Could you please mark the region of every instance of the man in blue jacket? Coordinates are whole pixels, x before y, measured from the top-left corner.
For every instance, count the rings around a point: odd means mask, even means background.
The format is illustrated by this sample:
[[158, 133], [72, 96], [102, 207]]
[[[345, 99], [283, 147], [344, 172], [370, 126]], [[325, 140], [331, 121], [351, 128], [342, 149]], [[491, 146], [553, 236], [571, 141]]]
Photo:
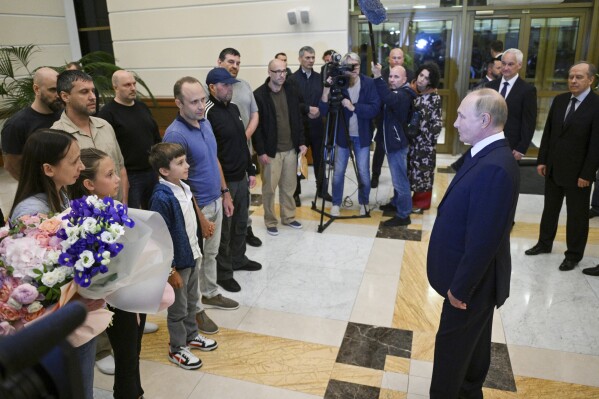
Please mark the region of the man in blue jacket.
[[[360, 58], [357, 54], [352, 52], [345, 55], [341, 61], [341, 65], [354, 67], [352, 71], [347, 73], [349, 80], [349, 87], [342, 90], [343, 98], [341, 103], [345, 123], [340, 122], [336, 134], [336, 143], [334, 167], [331, 216], [339, 216], [343, 193], [345, 173], [350, 153], [350, 144], [356, 158], [359, 181], [358, 199], [360, 206], [360, 215], [365, 215], [369, 212], [370, 178], [370, 144], [372, 140], [371, 121], [378, 114], [380, 107], [380, 100], [375, 88], [373, 79], [360, 74]], [[330, 87], [324, 87], [319, 107], [322, 115], [326, 115], [329, 109], [329, 101]], [[347, 133], [351, 142], [347, 141]], [[346, 125], [349, 130], [346, 134]]]
[[386, 226], [406, 226], [411, 223], [410, 216], [412, 206], [410, 186], [407, 174], [407, 164], [408, 142], [404, 129], [407, 125], [409, 113], [416, 94], [410, 87], [407, 81], [406, 72], [402, 66], [394, 66], [389, 70], [388, 85], [383, 78], [381, 72], [381, 64], [372, 66], [376, 89], [383, 103], [383, 116], [379, 122], [378, 131], [382, 133], [384, 149], [387, 156], [394, 189], [394, 195], [391, 203], [395, 206], [396, 214], [393, 218], [382, 223]]
[[430, 390], [430, 399], [483, 398], [482, 386], [488, 372], [490, 363], [492, 325], [494, 308], [502, 305], [509, 295], [511, 267], [510, 244], [509, 238], [518, 198], [520, 174], [510, 146], [502, 130], [507, 118], [507, 106], [502, 96], [492, 89], [481, 89], [470, 93], [459, 106], [457, 119], [454, 126], [458, 129], [461, 141], [473, 146], [465, 155], [465, 161], [450, 184], [440, 204], [430, 240], [427, 259], [427, 271], [429, 283], [444, 299], [438, 332], [436, 336], [433, 372]]

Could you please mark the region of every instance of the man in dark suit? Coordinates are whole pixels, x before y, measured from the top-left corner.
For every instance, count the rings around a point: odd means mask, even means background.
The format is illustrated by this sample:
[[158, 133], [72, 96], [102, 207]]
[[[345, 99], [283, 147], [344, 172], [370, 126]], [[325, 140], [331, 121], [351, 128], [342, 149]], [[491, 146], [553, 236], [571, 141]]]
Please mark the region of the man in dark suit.
[[522, 66], [523, 55], [520, 50], [511, 48], [505, 51], [501, 57], [501, 72], [502, 76], [501, 80], [497, 79], [488, 83], [486, 87], [496, 90], [506, 99], [508, 110], [508, 118], [504, 128], [504, 132], [509, 144], [515, 159], [520, 160], [526, 152], [529, 146], [535, 130], [537, 113], [537, 103], [536, 88], [523, 80], [518, 73]]
[[458, 108], [458, 116], [454, 126], [458, 129], [461, 141], [473, 146], [466, 155], [464, 163], [450, 184], [440, 205], [429, 243], [427, 262], [428, 280], [432, 287], [445, 298], [435, 345], [434, 363], [430, 392], [430, 399], [483, 398], [482, 389], [490, 364], [492, 318], [495, 306], [500, 307], [509, 295], [511, 264], [509, 236], [517, 204], [519, 188], [519, 170], [508, 143], [502, 131], [508, 113], [505, 101], [495, 90], [482, 89], [469, 93]]
[[[568, 80], [569, 92], [558, 95], [554, 100], [549, 111], [539, 150], [537, 171], [545, 180], [544, 208], [541, 220], [538, 244], [526, 251], [526, 255], [535, 255], [551, 252], [558, 225], [558, 220], [564, 197], [566, 198], [567, 210], [566, 242], [567, 246], [564, 260], [558, 268], [563, 271], [572, 270], [582, 259], [588, 236], [589, 222], [588, 212], [590, 199], [591, 184], [594, 180], [599, 163], [599, 96], [590, 89], [597, 71], [594, 65], [581, 61], [570, 68]], [[599, 275], [599, 268], [590, 268], [593, 275]]]

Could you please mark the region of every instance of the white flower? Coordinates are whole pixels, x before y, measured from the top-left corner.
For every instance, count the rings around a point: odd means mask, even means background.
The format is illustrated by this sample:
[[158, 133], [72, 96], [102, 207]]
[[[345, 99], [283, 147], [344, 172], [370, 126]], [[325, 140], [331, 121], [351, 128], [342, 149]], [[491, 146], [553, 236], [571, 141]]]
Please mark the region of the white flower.
[[46, 254], [44, 264], [49, 265], [53, 265], [58, 263], [59, 255], [60, 257], [61, 252], [56, 250], [50, 250], [46, 252]]
[[59, 283], [60, 283], [64, 282], [67, 276], [67, 270], [64, 269], [71, 269], [67, 267], [62, 267], [56, 268], [54, 271], [55, 274]]
[[6, 303], [9, 306], [17, 310], [19, 310], [22, 308], [22, 304], [20, 303], [15, 299], [11, 297], [10, 297]]
[[[35, 239], [30, 237], [23, 237], [19, 239], [7, 241], [6, 250], [4, 262], [14, 268], [13, 276], [17, 278], [22, 278], [28, 275], [32, 275], [33, 269], [38, 268], [43, 264], [43, 262], [46, 250], [38, 245]], [[9, 240], [7, 237], [5, 240]]]
[[71, 237], [76, 236], [79, 234], [80, 230], [79, 226], [75, 226], [71, 225], [67, 227], [65, 227], [65, 232], [67, 236], [67, 237]]
[[95, 262], [94, 254], [90, 251], [89, 250], [85, 250], [79, 255], [79, 259], [75, 264], [75, 268], [80, 271], [82, 271], [86, 268], [92, 267]]
[[105, 266], [109, 264], [110, 263], [110, 259], [103, 259], [100, 263]]
[[55, 270], [43, 274], [41, 280], [42, 284], [43, 284], [48, 287], [52, 287], [58, 283], [59, 279], [59, 277]]
[[86, 232], [93, 233], [97, 231], [97, 220], [91, 217], [87, 217], [81, 224], [81, 229]]
[[124, 227], [119, 224], [113, 223], [115, 224], [109, 225], [111, 226], [107, 229], [116, 237], [119, 237], [123, 235], [125, 232]]
[[36, 302], [31, 303], [27, 308], [28, 313], [35, 313], [42, 309], [43, 307], [43, 305], [38, 301], [34, 301]]
[[105, 231], [101, 233], [100, 237], [102, 241], [106, 243], [111, 244], [115, 242], [117, 237], [116, 237], [109, 231]]
[[109, 251], [105, 251], [100, 255], [105, 259], [110, 259], [111, 255]]

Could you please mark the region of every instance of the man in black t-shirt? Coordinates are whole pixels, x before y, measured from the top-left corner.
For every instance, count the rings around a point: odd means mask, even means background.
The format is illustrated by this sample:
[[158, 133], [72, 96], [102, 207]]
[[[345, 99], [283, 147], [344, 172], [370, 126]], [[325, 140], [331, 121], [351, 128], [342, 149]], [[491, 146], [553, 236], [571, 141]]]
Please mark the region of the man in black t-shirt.
[[58, 74], [55, 70], [45, 67], [41, 67], [35, 72], [33, 78], [33, 88], [35, 95], [35, 99], [31, 106], [23, 109], [11, 117], [5, 124], [2, 130], [1, 137], [1, 144], [4, 163], [4, 167], [14, 179], [19, 180], [21, 166], [22, 150], [24, 145], [31, 133], [41, 128], [50, 128], [60, 117], [63, 106], [59, 98], [56, 88]]
[[113, 74], [112, 81], [115, 92], [115, 99], [103, 107], [98, 114], [100, 118], [105, 119], [114, 129], [118, 143], [124, 158], [124, 163], [128, 173], [129, 185], [128, 206], [132, 208], [148, 209], [147, 202], [151, 196], [153, 188], [157, 181], [157, 177], [153, 171], [148, 161], [149, 152], [152, 145], [161, 142], [161, 138], [157, 124], [153, 118], [149, 109], [143, 102], [137, 100], [136, 81], [132, 73], [124, 70], [119, 70]]

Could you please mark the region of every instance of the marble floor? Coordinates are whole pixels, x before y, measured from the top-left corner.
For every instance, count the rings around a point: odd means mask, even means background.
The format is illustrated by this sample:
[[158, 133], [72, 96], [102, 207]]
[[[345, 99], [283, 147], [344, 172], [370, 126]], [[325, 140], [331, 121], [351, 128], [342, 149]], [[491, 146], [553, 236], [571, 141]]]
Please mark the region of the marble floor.
[[[427, 398], [431, 378], [434, 341], [442, 300], [429, 286], [426, 279], [426, 251], [438, 204], [454, 174], [437, 172], [431, 211], [412, 216], [412, 224], [406, 228], [382, 228], [380, 222], [388, 217], [375, 208], [391, 196], [390, 172], [384, 168], [379, 188], [371, 191], [371, 217], [336, 220], [322, 233], [317, 232], [321, 216], [310, 207], [315, 193], [313, 178], [302, 182], [302, 207], [297, 209], [297, 218], [304, 226], [300, 231], [280, 225], [278, 237], [266, 235], [258, 188], [253, 190], [253, 231], [264, 241], [261, 248], [248, 247], [248, 257], [262, 263], [263, 270], [255, 272], [236, 272], [235, 277], [243, 288], [240, 293], [226, 294], [242, 303], [235, 311], [207, 310], [221, 331], [213, 337], [220, 346], [215, 352], [199, 353], [205, 365], [195, 372], [178, 368], [167, 360], [167, 335], [165, 314], [148, 316], [161, 327], [158, 332], [144, 337], [141, 366], [145, 398], [170, 398], [323, 399], [341, 398], [372, 399]], [[581, 268], [599, 263], [599, 220], [593, 219], [585, 258], [573, 272], [561, 272], [557, 269], [565, 249], [565, 212], [561, 218], [557, 239], [551, 254], [528, 257], [522, 252], [536, 242], [543, 198], [539, 195], [521, 195], [511, 239], [513, 270], [510, 299], [494, 314], [491, 369], [484, 388], [486, 398], [599, 398], [599, 278], [582, 275]], [[355, 176], [347, 175], [345, 190], [347, 198], [340, 214], [347, 216], [358, 214]], [[16, 185], [0, 167], [0, 208], [9, 210]], [[112, 378], [96, 372], [95, 391], [97, 398], [112, 398]], [[451, 156], [438, 155], [438, 165], [441, 169], [454, 161]]]

